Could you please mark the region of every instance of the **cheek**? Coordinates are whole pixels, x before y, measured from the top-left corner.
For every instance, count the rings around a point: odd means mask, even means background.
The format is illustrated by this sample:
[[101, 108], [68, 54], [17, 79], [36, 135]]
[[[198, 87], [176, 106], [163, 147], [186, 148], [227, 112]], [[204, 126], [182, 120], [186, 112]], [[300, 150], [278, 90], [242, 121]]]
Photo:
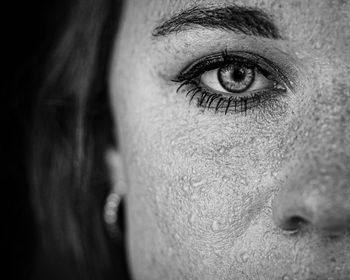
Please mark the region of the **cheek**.
[[[277, 149], [278, 143], [277, 131], [272, 134], [270, 129], [257, 124], [251, 126], [247, 117], [241, 116], [236, 120], [231, 116], [227, 116], [202, 113], [195, 106], [189, 107], [187, 103], [177, 97], [165, 99], [153, 89], [147, 91], [147, 98], [140, 95], [138, 99], [128, 99], [130, 111], [125, 111], [121, 117], [122, 134], [122, 144], [127, 160], [130, 189], [128, 196], [129, 221], [131, 252], [136, 255], [154, 255], [154, 261], [160, 263], [157, 267], [174, 267], [174, 259], [185, 270], [208, 267], [211, 263], [211, 269], [227, 270], [237, 257], [235, 249], [240, 240], [246, 239], [246, 233], [249, 227], [255, 226], [257, 231], [264, 232], [266, 225], [261, 221], [268, 218], [270, 200], [276, 187], [272, 180], [278, 161]], [[219, 266], [219, 262], [227, 264]]]

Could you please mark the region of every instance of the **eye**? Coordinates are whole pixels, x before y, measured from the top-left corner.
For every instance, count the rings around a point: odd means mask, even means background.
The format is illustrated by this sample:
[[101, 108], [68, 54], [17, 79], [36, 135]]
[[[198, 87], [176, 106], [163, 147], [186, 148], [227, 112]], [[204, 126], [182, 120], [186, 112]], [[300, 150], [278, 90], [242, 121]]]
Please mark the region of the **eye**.
[[200, 77], [200, 83], [204, 86], [213, 91], [222, 93], [229, 96], [231, 95], [242, 96], [244, 92], [251, 91], [255, 91], [265, 89], [272, 88], [276, 85], [275, 81], [264, 76], [257, 68], [258, 67], [244, 65], [240, 63], [232, 63], [216, 69], [204, 72]]
[[270, 61], [256, 54], [241, 52], [230, 53], [226, 51], [225, 52], [202, 58], [193, 63], [180, 73], [174, 81], [181, 83], [177, 90], [178, 93], [182, 87], [187, 88], [186, 96], [190, 97], [190, 104], [197, 96], [197, 106], [209, 109], [213, 109], [217, 112], [222, 110], [226, 115], [228, 111], [241, 112], [246, 112], [249, 110], [262, 105], [266, 106], [270, 104], [276, 105], [276, 101], [287, 92], [287, 85], [290, 84], [283, 72]]

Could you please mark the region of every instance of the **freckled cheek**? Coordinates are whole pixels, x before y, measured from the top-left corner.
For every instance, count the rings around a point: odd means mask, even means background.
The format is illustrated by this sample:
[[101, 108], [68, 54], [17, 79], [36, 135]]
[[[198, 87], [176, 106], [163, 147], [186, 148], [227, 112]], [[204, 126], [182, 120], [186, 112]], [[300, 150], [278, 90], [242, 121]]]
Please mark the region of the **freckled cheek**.
[[128, 170], [131, 187], [131, 194], [136, 202], [128, 207], [135, 211], [135, 216], [142, 217], [146, 220], [142, 226], [148, 228], [150, 238], [156, 238], [155, 232], [159, 231], [169, 247], [175, 247], [183, 253], [200, 254], [199, 248], [207, 254], [212, 253], [212, 244], [232, 245], [235, 240], [245, 232], [251, 221], [255, 218], [260, 206], [255, 203], [270, 188], [263, 181], [273, 162], [266, 156], [275, 144], [274, 137], [262, 137], [260, 132], [250, 126], [236, 125], [231, 119], [228, 125], [223, 123], [223, 117], [198, 115], [198, 109], [182, 103], [170, 103], [152, 95], [140, 94], [135, 98], [130, 93], [127, 102], [132, 110], [125, 110], [121, 122], [124, 152], [128, 159]]
[[[229, 163], [229, 148], [224, 155], [219, 149], [209, 149], [205, 141], [201, 142], [199, 137], [197, 142], [190, 143], [184, 138], [176, 140], [168, 135], [175, 135], [163, 128], [162, 137], [156, 137], [148, 130], [149, 135], [143, 138], [142, 145], [133, 146], [133, 156], [131, 169], [133, 173], [133, 193], [143, 199], [144, 207], [149, 208], [154, 218], [155, 226], [161, 231], [168, 245], [185, 251], [189, 250], [196, 254], [198, 249], [212, 251], [211, 244], [232, 244], [234, 239], [242, 235], [255, 217], [256, 211], [259, 207], [255, 202], [261, 194], [256, 183], [260, 180], [259, 175], [253, 175], [255, 169], [247, 165], [249, 154], [243, 151], [242, 158], [231, 159], [231, 164], [222, 164], [224, 159]], [[191, 154], [192, 149], [203, 152]], [[232, 152], [236, 154], [240, 153], [238, 149]]]

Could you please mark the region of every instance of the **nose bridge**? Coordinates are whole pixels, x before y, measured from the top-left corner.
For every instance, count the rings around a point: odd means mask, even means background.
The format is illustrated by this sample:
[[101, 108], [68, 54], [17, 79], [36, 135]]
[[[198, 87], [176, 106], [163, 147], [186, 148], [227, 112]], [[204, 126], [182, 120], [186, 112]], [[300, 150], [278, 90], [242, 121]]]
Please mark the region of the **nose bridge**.
[[299, 93], [295, 99], [296, 105], [293, 105], [295, 109], [287, 127], [287, 132], [283, 134], [287, 137], [286, 142], [290, 143], [294, 153], [298, 150], [303, 154], [308, 153], [321, 154], [325, 157], [328, 157], [335, 153], [350, 154], [350, 64], [348, 73], [339, 70], [336, 65], [325, 63], [315, 63], [312, 71], [307, 74], [310, 78], [302, 93]]

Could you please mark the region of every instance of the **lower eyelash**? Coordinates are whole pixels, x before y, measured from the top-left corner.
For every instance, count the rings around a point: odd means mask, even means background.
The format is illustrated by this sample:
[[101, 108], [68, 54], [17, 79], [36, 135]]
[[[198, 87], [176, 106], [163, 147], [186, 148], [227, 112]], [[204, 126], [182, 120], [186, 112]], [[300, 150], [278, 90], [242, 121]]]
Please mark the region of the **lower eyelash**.
[[256, 108], [263, 109], [279, 100], [277, 99], [286, 92], [285, 90], [273, 88], [266, 89], [255, 92], [251, 96], [237, 97], [232, 96], [226, 97], [222, 95], [217, 93], [213, 93], [202, 87], [195, 81], [185, 81], [178, 87], [177, 92], [182, 88], [186, 86], [193, 87], [187, 90], [186, 97], [190, 96], [189, 105], [197, 96], [197, 106], [207, 109], [214, 109], [215, 113], [222, 112], [226, 115], [229, 111], [233, 111], [235, 113], [243, 113], [247, 116], [247, 111]]

